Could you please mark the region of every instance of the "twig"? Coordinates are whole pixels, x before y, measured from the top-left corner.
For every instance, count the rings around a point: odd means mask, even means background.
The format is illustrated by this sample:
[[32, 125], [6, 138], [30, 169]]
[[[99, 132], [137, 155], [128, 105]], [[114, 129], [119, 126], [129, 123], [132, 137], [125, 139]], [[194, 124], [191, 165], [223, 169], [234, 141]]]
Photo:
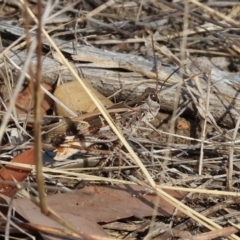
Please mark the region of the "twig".
[[41, 95], [40, 97], [41, 91], [40, 84], [42, 77], [42, 59], [41, 61], [42, 55], [42, 29], [43, 25], [42, 18], [42, 5], [41, 0], [38, 0], [37, 3], [38, 18], [37, 37], [37, 50], [36, 48], [37, 53], [36, 78], [35, 82], [34, 83], [34, 148], [35, 146], [34, 156], [36, 164], [36, 177], [38, 185], [38, 191], [40, 202], [40, 207], [42, 212], [46, 215], [47, 215], [49, 211], [48, 208], [46, 200], [45, 193], [44, 183], [42, 171], [42, 146], [41, 141], [42, 143], [41, 134]]
[[200, 151], [199, 168], [199, 175], [203, 174], [202, 173], [203, 161], [204, 147], [204, 143], [206, 134], [206, 130], [208, 118], [209, 110], [210, 91], [210, 75], [207, 80], [207, 94], [205, 115], [203, 127], [201, 137], [201, 141], [202, 139], [201, 144]]

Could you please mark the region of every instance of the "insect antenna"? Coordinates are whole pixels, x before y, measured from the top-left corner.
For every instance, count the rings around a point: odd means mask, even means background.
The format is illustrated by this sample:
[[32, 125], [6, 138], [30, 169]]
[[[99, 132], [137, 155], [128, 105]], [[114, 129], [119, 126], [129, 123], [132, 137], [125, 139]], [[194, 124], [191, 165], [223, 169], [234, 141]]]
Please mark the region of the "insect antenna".
[[159, 81], [158, 70], [156, 56], [154, 45], [154, 43], [153, 36], [151, 37], [152, 43], [152, 48], [153, 56], [154, 66], [156, 77], [156, 82], [157, 80], [156, 85], [156, 90], [157, 92], [157, 88]]
[[[154, 62], [154, 66], [156, 77], [156, 82], [157, 80], [156, 87], [156, 93], [157, 91], [157, 87], [160, 81], [159, 80], [158, 71], [157, 62], [155, 50], [154, 45], [153, 35], [151, 38], [152, 47], [153, 57]], [[180, 68], [179, 66], [178, 68], [173, 71], [167, 78], [168, 79], [165, 79], [161, 85], [160, 90], [159, 88], [159, 93], [161, 92], [164, 85], [173, 74], [177, 72]]]

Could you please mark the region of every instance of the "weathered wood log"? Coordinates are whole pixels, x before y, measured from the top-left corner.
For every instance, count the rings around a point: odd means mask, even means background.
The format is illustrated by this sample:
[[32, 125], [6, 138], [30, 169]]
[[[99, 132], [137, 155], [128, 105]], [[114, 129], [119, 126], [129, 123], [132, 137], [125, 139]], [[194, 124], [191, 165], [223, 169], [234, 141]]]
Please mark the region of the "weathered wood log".
[[[119, 99], [132, 99], [139, 95], [148, 87], [157, 87], [159, 89], [162, 83], [169, 77], [176, 67], [162, 64], [158, 61], [158, 80], [156, 80], [155, 65], [154, 61], [137, 56], [128, 54], [124, 54], [107, 51], [88, 46], [78, 44], [74, 50], [72, 42], [68, 42], [57, 39], [54, 40], [64, 54], [68, 57], [75, 68], [81, 69], [84, 77], [89, 80], [94, 87], [107, 96], [111, 95], [118, 91], [122, 90], [115, 96]], [[178, 86], [180, 86], [180, 105], [187, 104], [187, 109], [194, 111], [197, 109], [201, 116], [205, 118], [206, 112], [208, 81], [210, 85], [208, 115], [213, 123], [215, 120], [218, 124], [222, 124], [229, 127], [234, 127], [239, 116], [240, 108], [240, 98], [239, 94], [240, 84], [240, 76], [236, 74], [230, 74], [214, 68], [209, 73], [199, 72], [193, 72], [189, 75], [183, 74], [183, 72], [174, 73], [164, 85], [163, 89], [159, 94], [161, 101], [161, 109], [165, 111], [172, 111]], [[74, 80], [68, 69], [56, 60], [48, 57], [43, 57], [43, 82], [54, 84], [60, 75], [63, 81], [69, 81]], [[10, 22], [0, 21], [0, 32], [4, 38], [13, 36], [18, 37], [24, 35], [24, 29], [14, 26]], [[26, 51], [16, 51], [7, 53], [12, 60], [20, 66], [23, 64], [26, 57]], [[36, 55], [32, 60], [32, 65], [36, 66]], [[45, 41], [44, 46], [50, 49], [49, 43]], [[0, 68], [4, 68], [2, 62]]]

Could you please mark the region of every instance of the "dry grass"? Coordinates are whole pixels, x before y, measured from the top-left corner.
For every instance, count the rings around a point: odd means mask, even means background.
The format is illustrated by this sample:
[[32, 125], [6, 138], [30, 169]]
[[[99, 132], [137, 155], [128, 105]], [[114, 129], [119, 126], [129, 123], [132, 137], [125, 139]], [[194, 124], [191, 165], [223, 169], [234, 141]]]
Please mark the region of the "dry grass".
[[[238, 197], [239, 153], [239, 117], [233, 120], [232, 126], [228, 126], [220, 120], [222, 115], [217, 119], [212, 106], [212, 94], [220, 101], [226, 110], [231, 106], [238, 112], [238, 108], [233, 104], [239, 100], [237, 96], [224, 96], [224, 89], [218, 89], [219, 82], [212, 82], [211, 70], [216, 67], [222, 71], [236, 76], [236, 82], [228, 82], [223, 78], [223, 83], [238, 90], [239, 56], [240, 49], [238, 38], [240, 22], [238, 16], [240, 9], [236, 2], [228, 2], [220, 1], [218, 7], [211, 1], [203, 3], [193, 0], [172, 3], [164, 0], [132, 1], [98, 1], [70, 3], [61, 1], [52, 4], [39, 1], [38, 12], [34, 10], [35, 4], [31, 3], [31, 8], [26, 2], [21, 1], [21, 8], [11, 5], [1, 8], [5, 17], [8, 10], [12, 19], [16, 18], [15, 14], [21, 16], [18, 25], [26, 28], [26, 34], [10, 44], [1, 53], [6, 71], [2, 73], [10, 102], [4, 111], [0, 131], [0, 139], [4, 139], [6, 128], [11, 120], [17, 126], [21, 139], [29, 133], [17, 116], [15, 105], [16, 99], [24, 83], [25, 77], [36, 83], [35, 92], [39, 94], [41, 75], [45, 80], [41, 62], [44, 57], [57, 53], [64, 69], [68, 70], [88, 94], [125, 149], [117, 150], [110, 160], [106, 157], [103, 165], [87, 168], [76, 166], [80, 160], [55, 164], [56, 169], [42, 166], [40, 115], [39, 97], [36, 93], [35, 106], [35, 143], [37, 166], [28, 166], [37, 176], [39, 199], [41, 208], [44, 213], [84, 238], [91, 239], [89, 235], [78, 231], [55, 213], [47, 205], [45, 199], [45, 188], [48, 189], [48, 184], [44, 184], [42, 176], [50, 182], [58, 180], [81, 181], [88, 181], [92, 184], [139, 184], [153, 191], [188, 216], [190, 220], [182, 222], [178, 219], [164, 219], [170, 228], [156, 237], [167, 239], [173, 235], [182, 239], [191, 239], [191, 236], [181, 235], [185, 230], [191, 235], [203, 233], [210, 230], [213, 235], [200, 235], [201, 239], [213, 238], [217, 236], [215, 230], [235, 225], [231, 222], [238, 224], [240, 218], [237, 214], [238, 202], [234, 197]], [[154, 64], [154, 68], [149, 71], [132, 66], [126, 58], [126, 63], [101, 63], [87, 67], [108, 69], [124, 74], [128, 71], [142, 76], [142, 80], [129, 83], [122, 87], [132, 89], [146, 83], [154, 87], [159, 94], [161, 105], [160, 120], [168, 109], [168, 120], [161, 120], [157, 127], [150, 123], [142, 127], [140, 136], [127, 136], [121, 131], [112, 117], [100, 101], [95, 97], [82, 80], [83, 70], [90, 60], [86, 59], [76, 71], [72, 60], [55, 41], [56, 37], [73, 42], [73, 52], [78, 55], [77, 43], [115, 52], [143, 56]], [[23, 48], [28, 48], [27, 58], [21, 68], [8, 57], [9, 53]], [[168, 80], [161, 75], [161, 69], [166, 63], [179, 68], [177, 73], [179, 81], [174, 81], [174, 76]], [[9, 162], [4, 158], [11, 156], [13, 152], [25, 145], [30, 146], [33, 137], [29, 137], [28, 141], [8, 151], [3, 147], [1, 165]], [[188, 193], [182, 201], [177, 200], [163, 190], [169, 189]], [[172, 92], [175, 97], [170, 109], [164, 106], [164, 99]], [[154, 238], [153, 223], [161, 219], [153, 218], [149, 228], [149, 234], [145, 234], [144, 239]], [[216, 58], [215, 65], [208, 66], [201, 64], [205, 56], [212, 61]], [[233, 212], [237, 215], [233, 217], [229, 214], [225, 220], [215, 221], [219, 214], [226, 215]], [[36, 66], [30, 62], [37, 48], [38, 63]], [[10, 65], [21, 72], [18, 77], [11, 72]], [[68, 190], [68, 183], [56, 186], [62, 191]], [[229, 239], [239, 239], [231, 227]], [[192, 128], [185, 131], [182, 127], [185, 120]], [[47, 42], [48, 52], [42, 50], [42, 42]], [[118, 89], [112, 96], [119, 96], [123, 89]], [[42, 4], [44, 12], [41, 18], [38, 13], [41, 9]], [[34, 31], [38, 32], [37, 38], [30, 35]], [[90, 155], [89, 159], [102, 159]], [[211, 137], [208, 128], [214, 129]], [[155, 138], [149, 139], [145, 138], [154, 134]], [[31, 187], [35, 188], [36, 184], [32, 182]], [[226, 100], [230, 106], [224, 106]], [[11, 163], [13, 165], [21, 166], [21, 164]], [[17, 13], [11, 13], [12, 8]], [[55, 101], [54, 96], [48, 93]], [[3, 97], [2, 104], [6, 101]], [[177, 128], [180, 121], [181, 127]], [[33, 200], [38, 204], [38, 199]], [[21, 184], [25, 187], [30, 185]], [[123, 160], [124, 164], [119, 165]]]

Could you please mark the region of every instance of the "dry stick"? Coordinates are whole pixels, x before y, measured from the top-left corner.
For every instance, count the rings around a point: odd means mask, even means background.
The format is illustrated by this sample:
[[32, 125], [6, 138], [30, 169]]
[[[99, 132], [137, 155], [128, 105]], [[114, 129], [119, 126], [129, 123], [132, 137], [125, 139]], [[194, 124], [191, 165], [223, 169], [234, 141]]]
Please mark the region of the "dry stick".
[[197, 235], [193, 235], [189, 237], [180, 238], [180, 240], [193, 240], [191, 239], [198, 240], [205, 240], [214, 239], [220, 237], [227, 237], [232, 234], [237, 232], [238, 234], [240, 225], [237, 225], [237, 227], [227, 227], [220, 230], [215, 230], [205, 233], [204, 233]]
[[[236, 56], [240, 56], [236, 53], [235, 52], [233, 56], [233, 54], [217, 51], [202, 50], [196, 49], [191, 49], [189, 47], [187, 51], [190, 53], [199, 53], [212, 55], [223, 56], [227, 57]], [[172, 51], [180, 52], [178, 51], [181, 51], [177, 48], [168, 48]]]
[[238, 22], [227, 16], [209, 7], [204, 4], [201, 3], [197, 0], [187, 0], [189, 1], [203, 9], [205, 11], [213, 15], [214, 16], [216, 16], [224, 20], [228, 23], [236, 27], [239, 27], [240, 26], [240, 22]]
[[203, 174], [202, 173], [203, 161], [204, 150], [203, 152], [204, 148], [204, 145], [206, 133], [207, 122], [208, 118], [209, 107], [210, 93], [210, 73], [209, 76], [207, 80], [207, 95], [206, 106], [204, 122], [202, 133], [201, 140], [202, 140], [201, 143], [200, 153], [199, 166], [199, 175]]
[[[182, 31], [182, 32], [170, 35], [157, 37], [154, 37], [153, 41], [165, 41], [167, 42], [172, 39], [195, 34], [199, 33], [203, 33], [217, 30], [221, 30], [223, 28], [216, 26], [211, 26], [207, 27], [201, 28], [200, 27], [193, 30], [188, 29], [187, 31]], [[94, 41], [94, 44], [99, 45], [113, 44], [128, 43], [140, 43], [145, 42], [145, 39], [143, 38], [132, 38], [134, 39], [128, 38], [130, 39], [120, 40], [102, 40]]]
[[139, 21], [139, 17], [141, 13], [143, 4], [143, 0], [141, 0], [141, 1], [137, 15], [135, 22], [138, 22]]
[[181, 192], [191, 192], [195, 193], [211, 195], [224, 196], [230, 196], [239, 197], [240, 195], [240, 193], [238, 192], [232, 192], [224, 191], [214, 190], [198, 189], [187, 188], [179, 187], [170, 186], [164, 185], [160, 185], [161, 189], [173, 190]]
[[40, 83], [42, 79], [42, 38], [41, 33], [42, 25], [42, 7], [41, 0], [38, 0], [37, 3], [38, 18], [37, 37], [37, 56], [36, 75], [36, 79], [34, 85], [34, 146], [35, 148], [34, 155], [36, 167], [36, 177], [38, 185], [38, 191], [40, 202], [40, 207], [42, 212], [43, 212], [46, 216], [48, 212], [48, 208], [45, 195], [45, 191], [43, 178], [42, 173], [42, 155], [41, 150], [42, 152], [41, 135], [41, 95], [40, 97], [41, 92]]
[[[170, 144], [173, 142], [173, 138], [174, 139], [172, 134], [175, 134], [174, 128], [175, 129], [176, 118], [178, 106], [180, 99], [181, 85], [179, 85], [176, 90], [176, 95], [173, 108], [172, 118], [170, 123], [170, 127], [169, 131], [171, 134], [168, 139], [168, 144]], [[184, 7], [184, 13], [183, 17], [184, 22], [183, 31], [187, 31], [188, 29], [188, 19], [189, 11], [188, 4], [189, 3], [185, 2]], [[185, 56], [184, 58], [187, 41], [187, 36], [183, 36], [181, 46], [181, 60], [180, 62], [183, 66], [183, 62], [185, 58]]]
[[239, 115], [238, 120], [235, 127], [232, 139], [232, 142], [229, 149], [229, 157], [228, 166], [227, 181], [228, 179], [227, 184], [228, 190], [230, 190], [231, 191], [233, 187], [233, 182], [232, 178], [233, 172], [233, 161], [234, 151], [234, 147], [237, 136], [238, 131], [240, 123], [240, 117]]
[[92, 17], [105, 9], [115, 3], [115, 0], [109, 0], [109, 1], [101, 5], [92, 11], [87, 14], [86, 15], [87, 18]]
[[[52, 176], [56, 178], [56, 177], [72, 179], [77, 180], [95, 181], [113, 184], [123, 184], [132, 185], [136, 185], [136, 183], [123, 180], [113, 179], [112, 179], [108, 177], [107, 178], [94, 176], [90, 177], [91, 175], [75, 173], [74, 172], [62, 171], [59, 172], [58, 170], [52, 171], [50, 170], [52, 169], [46, 169], [46, 171], [43, 167], [43, 171], [46, 172], [51, 176], [51, 175], [49, 173], [51, 172], [55, 173]], [[0, 181], [1, 184], [10, 185], [10, 186], [14, 186], [18, 185], [14, 182], [10, 181]], [[29, 187], [29, 185], [23, 183], [19, 185], [26, 187]], [[38, 185], [34, 184], [32, 184], [30, 185], [35, 187]], [[35, 169], [34, 165], [33, 167], [29, 169]], [[72, 176], [70, 177], [66, 177], [66, 175]], [[60, 173], [64, 174], [65, 175], [60, 175]], [[58, 175], [55, 174], [57, 173]], [[50, 187], [49, 189], [51, 189]], [[59, 191], [59, 188], [58, 189]]]
[[[4, 78], [5, 82], [6, 86], [7, 86], [9, 97], [10, 99], [10, 95], [12, 94], [12, 85], [10, 83], [10, 79], [9, 72], [7, 68], [7, 64], [6, 57], [3, 55], [4, 68], [7, 80], [7, 82]], [[4, 48], [3, 50], [2, 39], [0, 35], [0, 51], [3, 52]]]
[[[74, 178], [74, 179], [78, 178], [79, 179], [85, 179], [93, 181], [97, 181], [112, 182], [126, 184], [131, 184], [136, 185], [134, 184], [136, 183], [127, 181], [115, 179], [111, 179], [103, 177], [94, 176], [80, 173], [73, 172], [66, 170], [59, 169], [55, 169], [44, 167], [43, 168], [43, 172], [47, 173], [62, 174], [75, 177]], [[159, 184], [157, 187], [162, 189], [173, 190], [180, 192], [190, 192], [202, 194], [221, 196], [228, 196], [239, 197], [240, 193], [238, 192], [221, 191], [217, 190], [196, 189], [179, 187], [171, 186], [167, 185], [163, 185], [159, 186]], [[34, 165], [11, 162], [3, 161], [0, 160], [0, 164], [19, 167], [30, 170], [35, 170], [36, 167]], [[19, 184], [24, 187], [28, 186], [28, 184], [11, 182], [12, 181], [0, 181], [0, 184], [5, 183], [12, 186], [16, 186], [16, 184]], [[35, 186], [34, 183], [33, 186]], [[190, 178], [189, 181], [191, 180]]]
[[236, 140], [239, 127], [240, 123], [240, 117], [239, 115], [234, 131], [231, 145], [229, 149], [229, 161], [228, 166], [227, 181], [228, 179], [227, 184], [228, 190], [232, 190], [233, 186], [233, 182], [232, 178], [233, 172], [233, 161], [234, 149], [234, 145]]

